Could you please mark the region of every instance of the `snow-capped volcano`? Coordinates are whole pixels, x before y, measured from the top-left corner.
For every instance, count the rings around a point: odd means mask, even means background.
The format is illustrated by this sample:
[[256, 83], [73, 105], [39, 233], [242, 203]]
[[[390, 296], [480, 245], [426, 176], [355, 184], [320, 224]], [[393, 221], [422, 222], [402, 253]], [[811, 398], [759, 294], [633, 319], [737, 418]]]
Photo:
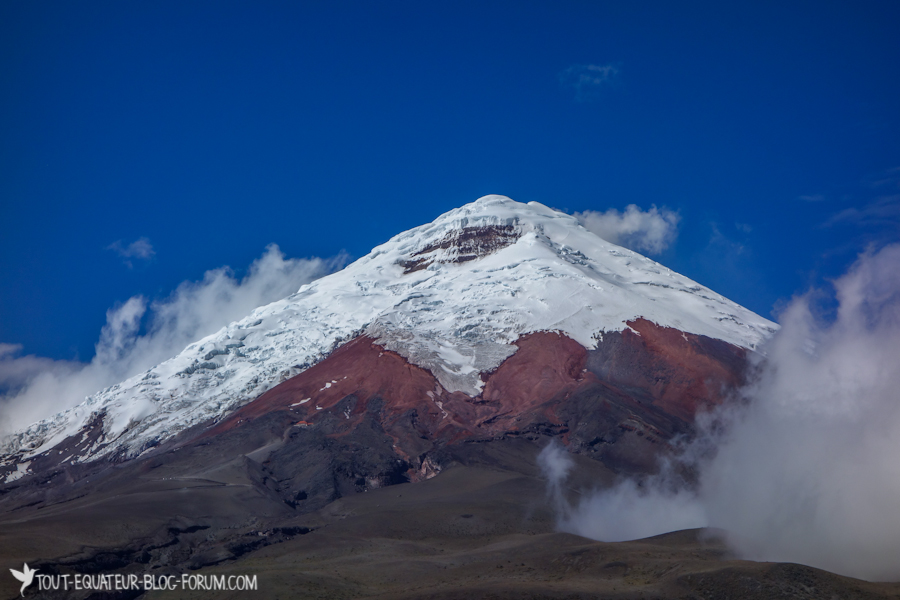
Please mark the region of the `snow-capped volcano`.
[[254, 310], [250, 315], [191, 345], [175, 357], [86, 399], [82, 404], [37, 423], [7, 438], [0, 447], [0, 465], [20, 464], [7, 480], [24, 475], [29, 459], [51, 451], [61, 441], [81, 434], [79, 450], [60, 460], [83, 461], [110, 455], [135, 456], [191, 426], [227, 415], [284, 380], [316, 364], [344, 342], [363, 334], [432, 373], [447, 391], [477, 396], [484, 386], [482, 374], [491, 372], [517, 351], [516, 340], [530, 332], [559, 331], [590, 350], [608, 333], [622, 331], [637, 318], [692, 334], [713, 338], [751, 350], [775, 331], [777, 325], [641, 255], [605, 241], [580, 226], [575, 218], [535, 202], [523, 204], [502, 196], [487, 196], [438, 217], [434, 222], [397, 235], [341, 271], [308, 284], [289, 297]]

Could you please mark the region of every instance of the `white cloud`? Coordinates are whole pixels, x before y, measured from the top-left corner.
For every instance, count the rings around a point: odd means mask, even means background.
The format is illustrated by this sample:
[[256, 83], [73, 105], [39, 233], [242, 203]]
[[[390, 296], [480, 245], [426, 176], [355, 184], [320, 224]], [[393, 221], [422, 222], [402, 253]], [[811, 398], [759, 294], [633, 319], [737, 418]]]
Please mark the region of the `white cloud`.
[[755, 560], [797, 562], [864, 579], [893, 581], [900, 577], [900, 461], [900, 257], [900, 244], [862, 255], [848, 273], [833, 283], [839, 306], [834, 322], [824, 323], [815, 316], [811, 294], [795, 299], [781, 316], [781, 329], [764, 349], [768, 357], [759, 364], [758, 377], [743, 392], [743, 400], [698, 420], [701, 436], [684, 450], [679, 460], [699, 472], [699, 487], [688, 488], [671, 474], [679, 471], [664, 465], [660, 475], [643, 481], [640, 488], [631, 480], [597, 493], [561, 513], [560, 527], [600, 539], [631, 539], [704, 524], [727, 530], [729, 541], [740, 557]]
[[542, 473], [547, 479], [548, 493], [561, 521], [567, 518], [570, 512], [570, 507], [564, 495], [564, 484], [570, 472], [574, 467], [574, 461], [569, 457], [564, 449], [556, 439], [551, 439], [550, 443], [537, 455], [537, 463]]
[[660, 474], [638, 482], [627, 478], [609, 489], [581, 494], [576, 504], [570, 504], [563, 494], [563, 484], [575, 463], [555, 440], [538, 455], [538, 465], [548, 481], [548, 492], [557, 514], [557, 528], [562, 531], [608, 542], [638, 539], [672, 531], [706, 526], [707, 519], [703, 506], [697, 501], [695, 493], [684, 486], [668, 467], [662, 469]]
[[0, 358], [1, 358], [7, 355], [15, 354], [21, 351], [23, 345], [19, 344], [0, 343]]
[[343, 265], [345, 256], [329, 260], [317, 259], [286, 259], [274, 243], [251, 266], [246, 276], [238, 281], [229, 267], [207, 271], [201, 281], [184, 282], [166, 298], [150, 302], [142, 296], [136, 296], [107, 311], [107, 322], [100, 332], [93, 359], [88, 363], [50, 359], [31, 355], [17, 356], [22, 346], [14, 344], [0, 344], [0, 388], [6, 392], [0, 398], [0, 433], [7, 433], [83, 401], [85, 397], [125, 379], [175, 355], [189, 344], [250, 313], [254, 308], [282, 298], [296, 291], [301, 285], [324, 275]]
[[849, 272], [834, 283], [839, 306], [835, 322], [825, 325], [815, 318], [810, 295], [795, 300], [780, 318], [782, 329], [767, 348], [768, 357], [758, 381], [746, 391], [750, 401], [747, 410], [723, 416], [729, 426], [714, 458], [703, 470], [701, 493], [711, 523], [731, 531], [731, 541], [745, 558], [799, 562], [870, 580], [900, 578], [900, 521], [897, 517], [900, 495], [900, 373], [900, 245], [892, 245], [874, 254], [864, 254]]
[[123, 258], [124, 262], [129, 268], [133, 267], [132, 259], [149, 260], [156, 254], [149, 240], [145, 237], [142, 237], [137, 240], [127, 245], [123, 245], [122, 241], [118, 240], [109, 245], [106, 249], [114, 251]]
[[565, 87], [572, 88], [575, 92], [576, 101], [587, 101], [597, 98], [603, 90], [618, 85], [619, 67], [613, 64], [600, 65], [588, 64], [579, 64], [567, 68], [559, 74], [560, 83]]
[[610, 209], [605, 212], [587, 211], [574, 214], [584, 227], [607, 241], [641, 252], [659, 254], [669, 247], [677, 237], [680, 217], [677, 213], [667, 209], [659, 209], [653, 204], [649, 210], [644, 211], [632, 203], [622, 213], [615, 209]]

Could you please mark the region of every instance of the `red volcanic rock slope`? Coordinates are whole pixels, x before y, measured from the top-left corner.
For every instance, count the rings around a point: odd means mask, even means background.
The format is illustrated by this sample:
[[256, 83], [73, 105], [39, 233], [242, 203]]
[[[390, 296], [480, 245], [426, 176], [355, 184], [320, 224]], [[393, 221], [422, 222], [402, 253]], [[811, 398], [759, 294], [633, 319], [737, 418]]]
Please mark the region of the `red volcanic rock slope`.
[[[622, 455], [613, 446], [633, 433], [645, 444], [659, 444], [677, 433], [688, 431], [697, 408], [717, 404], [742, 381], [746, 351], [724, 342], [659, 326], [640, 318], [629, 323], [631, 329], [606, 335], [592, 351], [560, 333], [542, 332], [525, 335], [517, 341], [518, 350], [484, 379], [483, 393], [474, 397], [444, 389], [429, 371], [410, 364], [401, 356], [385, 349], [364, 336], [344, 344], [325, 360], [274, 388], [230, 416], [207, 433], [204, 437], [244, 427], [270, 413], [288, 413], [292, 422], [315, 426], [327, 418], [330, 439], [350, 438], [356, 429], [373, 421], [392, 441], [393, 451], [415, 469], [420, 467], [429, 451], [464, 441], [538, 433], [557, 433], [577, 451], [595, 450], [599, 439], [604, 450], [598, 457]], [[647, 461], [634, 468], [650, 467]]]

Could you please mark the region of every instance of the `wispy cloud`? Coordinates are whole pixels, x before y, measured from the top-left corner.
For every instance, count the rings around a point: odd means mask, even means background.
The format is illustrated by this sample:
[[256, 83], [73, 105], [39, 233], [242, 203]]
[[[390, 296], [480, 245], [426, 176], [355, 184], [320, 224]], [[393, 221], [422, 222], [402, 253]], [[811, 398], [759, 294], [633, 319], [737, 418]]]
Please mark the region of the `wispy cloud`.
[[107, 250], [112, 250], [122, 257], [124, 262], [129, 268], [133, 268], [133, 264], [132, 259], [149, 260], [156, 254], [149, 240], [144, 236], [125, 246], [122, 241], [118, 240], [106, 247]]
[[653, 204], [650, 209], [645, 211], [633, 204], [626, 207], [624, 213], [612, 208], [604, 212], [591, 211], [576, 212], [575, 215], [584, 227], [607, 241], [641, 252], [659, 254], [668, 248], [677, 238], [680, 216], [675, 212], [665, 208], [659, 209]]
[[[638, 484], [631, 480], [590, 495], [560, 512], [560, 528], [600, 539], [632, 539], [704, 524], [726, 530], [728, 541], [740, 557], [754, 560], [796, 562], [870, 580], [896, 580], [900, 575], [900, 523], [895, 514], [900, 501], [900, 406], [898, 402], [900, 349], [900, 243], [862, 254], [850, 270], [833, 283], [838, 307], [835, 319], [825, 322], [816, 316], [814, 292], [795, 299], [780, 316], [781, 329], [765, 347], [754, 381], [741, 392], [744, 399], [698, 419], [699, 436], [683, 448], [678, 468], [663, 462], [661, 473]], [[676, 474], [688, 471], [698, 474], [699, 485], [687, 486]], [[557, 456], [554, 461], [542, 461], [545, 471], [565, 461]], [[566, 472], [558, 469], [552, 484], [558, 487]]]
[[[747, 250], [746, 246], [723, 233], [717, 222], [710, 222], [710, 226], [711, 232], [709, 242], [705, 251], [718, 255], [720, 258], [724, 256], [733, 257], [744, 255]], [[753, 229], [745, 230], [736, 223], [736, 229], [743, 233], [751, 233]]]
[[814, 203], [815, 202], [822, 202], [827, 198], [822, 194], [812, 194], [810, 195], [802, 195], [798, 197], [802, 201]]
[[830, 226], [842, 223], [848, 223], [863, 227], [900, 226], [900, 194], [877, 197], [861, 208], [853, 207], [842, 210], [835, 214], [826, 221], [825, 226]]
[[900, 190], [900, 165], [868, 176], [864, 179], [864, 183], [870, 188], [875, 189]]
[[559, 79], [562, 86], [574, 90], [576, 101], [587, 101], [595, 99], [605, 90], [617, 86], [619, 82], [619, 67], [614, 64], [597, 65], [593, 64], [579, 64], [568, 67], [559, 74]]
[[80, 402], [87, 396], [136, 374], [175, 355], [189, 344], [250, 313], [254, 308], [282, 298], [296, 291], [300, 286], [337, 269], [347, 261], [343, 255], [333, 259], [287, 259], [274, 243], [251, 266], [246, 276], [238, 280], [228, 266], [207, 271], [201, 281], [185, 281], [166, 298], [149, 302], [144, 296], [135, 296], [107, 311], [105, 324], [100, 332], [93, 359], [88, 363], [52, 359], [30, 355], [20, 356], [22, 348], [19, 344], [0, 344], [0, 434], [11, 432]]
[[894, 229], [900, 229], [900, 167], [895, 167], [867, 176], [862, 183], [868, 190], [868, 200], [863, 202], [857, 202], [857, 206], [848, 207], [835, 213], [823, 223], [823, 227], [830, 227], [842, 224], [849, 224], [864, 228], [875, 229], [887, 227], [895, 237]]

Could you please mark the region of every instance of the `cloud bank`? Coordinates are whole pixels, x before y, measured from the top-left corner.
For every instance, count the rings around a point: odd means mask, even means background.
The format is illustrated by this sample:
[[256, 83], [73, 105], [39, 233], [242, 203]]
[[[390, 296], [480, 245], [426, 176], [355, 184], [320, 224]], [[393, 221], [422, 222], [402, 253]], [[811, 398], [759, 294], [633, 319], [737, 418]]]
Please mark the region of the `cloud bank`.
[[135, 296], [106, 312], [107, 321], [100, 333], [93, 359], [88, 363], [50, 359], [31, 355], [19, 356], [21, 345], [0, 344], [0, 409], [0, 434], [9, 433], [81, 402], [87, 396], [145, 370], [175, 355], [191, 343], [250, 313], [254, 308], [288, 296], [302, 285], [342, 267], [346, 259], [342, 256], [332, 259], [286, 259], [276, 244], [272, 244], [250, 267], [245, 277], [238, 281], [229, 267], [207, 271], [201, 281], [185, 281], [166, 298], [150, 302], [144, 296]]
[[632, 203], [622, 213], [615, 209], [610, 209], [605, 212], [590, 211], [576, 212], [575, 215], [584, 227], [607, 241], [641, 252], [659, 254], [668, 248], [677, 238], [680, 217], [677, 213], [667, 209], [658, 209], [654, 204], [647, 212]]
[[833, 320], [825, 323], [816, 314], [815, 292], [795, 299], [780, 317], [782, 328], [764, 349], [767, 357], [758, 366], [758, 376], [743, 392], [742, 400], [698, 420], [699, 437], [683, 449], [678, 461], [699, 471], [699, 484], [690, 488], [673, 476], [673, 465], [664, 464], [659, 475], [640, 482], [624, 481], [610, 489], [599, 491], [560, 512], [559, 526], [566, 530], [602, 540], [633, 539], [704, 524], [726, 530], [728, 541], [740, 557], [755, 560], [797, 562], [868, 580], [898, 580], [900, 571], [900, 409], [900, 244], [862, 255], [848, 273], [833, 283], [839, 310]]

